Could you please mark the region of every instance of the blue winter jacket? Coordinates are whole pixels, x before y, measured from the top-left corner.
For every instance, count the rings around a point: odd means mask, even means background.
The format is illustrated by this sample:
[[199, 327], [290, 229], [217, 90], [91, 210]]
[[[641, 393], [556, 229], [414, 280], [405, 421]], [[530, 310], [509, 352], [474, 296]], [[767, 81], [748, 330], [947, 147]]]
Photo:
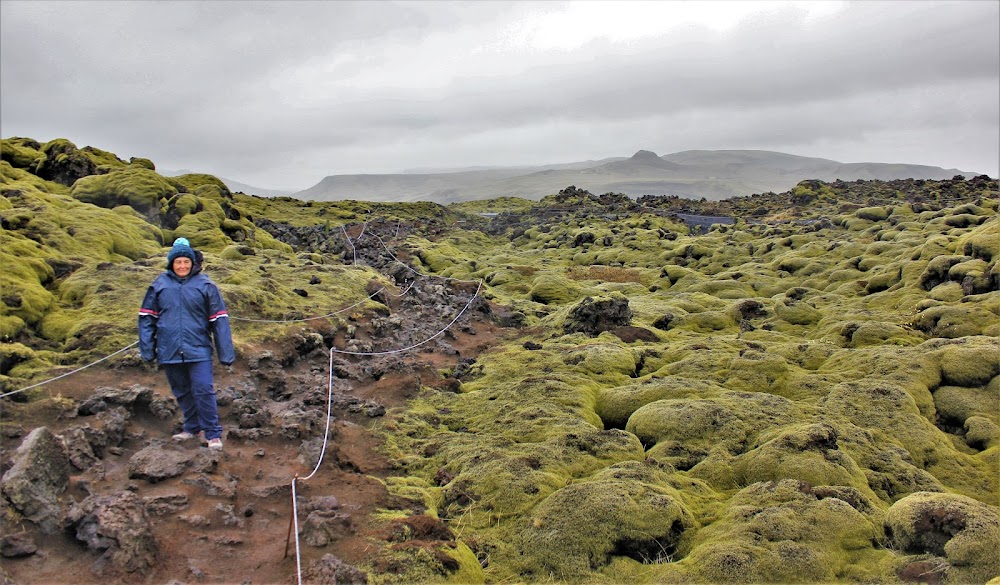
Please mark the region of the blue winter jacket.
[[213, 353], [213, 338], [219, 361], [225, 365], [235, 362], [235, 354], [226, 306], [216, 285], [211, 279], [200, 272], [200, 266], [196, 264], [191, 275], [183, 279], [169, 270], [158, 276], [150, 286], [143, 301], [138, 320], [140, 354], [143, 360], [149, 361], [155, 358], [161, 365], [188, 362], [211, 361]]

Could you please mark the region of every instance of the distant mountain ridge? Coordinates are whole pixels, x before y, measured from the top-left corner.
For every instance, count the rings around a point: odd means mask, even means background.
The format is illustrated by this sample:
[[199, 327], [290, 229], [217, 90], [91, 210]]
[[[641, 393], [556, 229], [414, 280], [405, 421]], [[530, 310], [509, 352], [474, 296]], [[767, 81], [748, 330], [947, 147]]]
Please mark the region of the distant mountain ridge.
[[537, 200], [571, 185], [595, 193], [616, 192], [635, 197], [643, 195], [674, 195], [686, 198], [718, 200], [757, 193], [786, 191], [805, 179], [837, 180], [947, 179], [959, 174], [970, 176], [980, 174], [923, 165], [884, 163], [842, 163], [837, 161], [762, 150], [690, 150], [660, 156], [650, 150], [640, 150], [630, 157], [529, 167], [505, 167], [391, 174], [357, 174], [328, 176], [312, 187], [290, 195], [303, 200], [330, 201], [352, 199], [384, 202], [429, 201], [444, 203], [509, 196]]

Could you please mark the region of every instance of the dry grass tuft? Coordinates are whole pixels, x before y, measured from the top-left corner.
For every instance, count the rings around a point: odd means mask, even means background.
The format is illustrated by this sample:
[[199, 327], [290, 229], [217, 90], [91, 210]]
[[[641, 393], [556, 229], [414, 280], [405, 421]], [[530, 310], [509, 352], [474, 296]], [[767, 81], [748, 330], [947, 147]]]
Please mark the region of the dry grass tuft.
[[637, 270], [619, 267], [599, 266], [580, 267], [575, 266], [570, 269], [568, 277], [573, 280], [581, 281], [584, 280], [594, 280], [606, 282], [626, 283], [629, 282], [641, 282], [641, 272]]

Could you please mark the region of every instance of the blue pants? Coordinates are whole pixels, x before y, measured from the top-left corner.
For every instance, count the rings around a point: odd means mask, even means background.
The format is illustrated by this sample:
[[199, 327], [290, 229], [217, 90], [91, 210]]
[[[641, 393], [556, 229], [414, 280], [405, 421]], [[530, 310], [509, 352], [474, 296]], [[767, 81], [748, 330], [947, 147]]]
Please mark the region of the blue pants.
[[183, 430], [196, 435], [203, 430], [206, 439], [221, 438], [222, 430], [219, 420], [213, 375], [213, 361], [200, 361], [175, 364], [164, 364], [167, 379], [172, 391], [182, 410], [184, 417]]

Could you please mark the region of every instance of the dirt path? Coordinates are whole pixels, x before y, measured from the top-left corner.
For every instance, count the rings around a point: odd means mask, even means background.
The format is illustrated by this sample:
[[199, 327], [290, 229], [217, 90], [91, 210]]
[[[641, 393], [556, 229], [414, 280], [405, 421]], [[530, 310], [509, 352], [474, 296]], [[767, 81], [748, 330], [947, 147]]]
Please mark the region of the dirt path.
[[[228, 432], [239, 425], [232, 401], [220, 406], [220, 415], [227, 431], [225, 447], [210, 473], [189, 472], [155, 483], [129, 477], [129, 459], [154, 439], [167, 439], [165, 449], [207, 451], [195, 441], [177, 445], [168, 440], [180, 418], [162, 420], [138, 410], [128, 421], [121, 447], [108, 450], [101, 462], [86, 471], [73, 470], [65, 500], [66, 507], [93, 494], [109, 494], [130, 490], [142, 498], [186, 497], [187, 505], [175, 513], [149, 515], [158, 549], [155, 567], [145, 576], [93, 572], [99, 553], [89, 550], [69, 532], [41, 536], [30, 522], [5, 522], [6, 529], [30, 531], [39, 550], [31, 556], [2, 559], [3, 568], [18, 584], [67, 583], [255, 583], [296, 583], [295, 540], [286, 548], [292, 515], [291, 480], [297, 474], [304, 478], [314, 467], [302, 455], [303, 438], [284, 437], [280, 415], [273, 418], [260, 437], [240, 440]], [[390, 410], [402, 406], [426, 387], [444, 386], [438, 368], [453, 367], [459, 358], [473, 358], [492, 344], [501, 330], [481, 315], [472, 316], [474, 330], [448, 335], [449, 352], [430, 348], [406, 354], [388, 373], [368, 378], [335, 381], [337, 400], [329, 445], [319, 472], [311, 480], [298, 482], [299, 497], [335, 496], [344, 525], [332, 543], [319, 548], [302, 544], [302, 568], [329, 553], [352, 565], [362, 565], [373, 558], [383, 543], [373, 513], [391, 504], [380, 479], [392, 473], [392, 464], [380, 452], [379, 427], [382, 417], [364, 407], [376, 403]], [[142, 367], [113, 370], [94, 368], [45, 386], [50, 398], [27, 404], [5, 403], [2, 417], [8, 432], [3, 445], [4, 472], [20, 439], [37, 426], [47, 426], [56, 434], [83, 422], [73, 406], [104, 385], [124, 389], [136, 384], [153, 389], [158, 396], [171, 396], [161, 373]], [[317, 395], [326, 396], [327, 352], [318, 350], [289, 367], [281, 368], [275, 376], [285, 380], [323, 380], [323, 388], [312, 388]], [[249, 379], [265, 386], [267, 382], [242, 359], [231, 372], [217, 366], [216, 387], [221, 395], [248, 385]], [[280, 401], [266, 404], [275, 415], [283, 413]], [[367, 358], [346, 359], [358, 367]], [[322, 427], [311, 434], [322, 437]]]

